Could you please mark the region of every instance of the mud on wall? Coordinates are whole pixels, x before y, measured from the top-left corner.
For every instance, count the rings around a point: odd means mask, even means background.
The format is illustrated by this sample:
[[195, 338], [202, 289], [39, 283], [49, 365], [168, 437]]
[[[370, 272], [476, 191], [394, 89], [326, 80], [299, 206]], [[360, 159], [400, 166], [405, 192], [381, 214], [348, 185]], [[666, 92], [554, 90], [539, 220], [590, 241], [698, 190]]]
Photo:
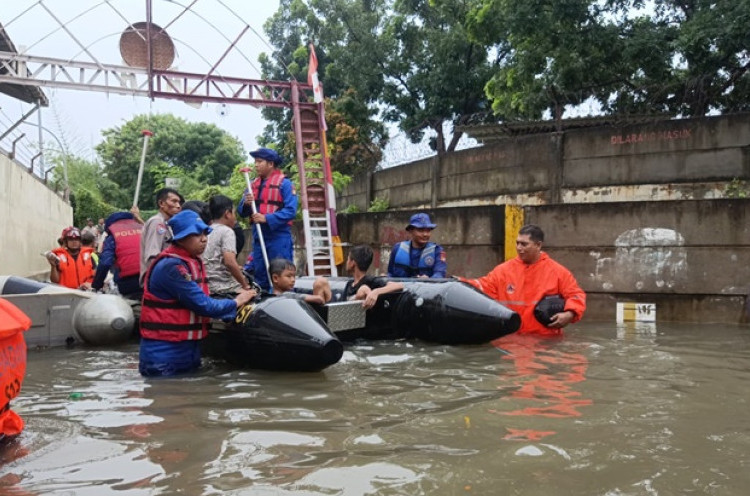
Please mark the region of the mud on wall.
[[4, 256], [0, 258], [0, 275], [12, 275], [35, 278], [45, 278], [49, 272], [49, 265], [40, 253], [56, 247], [56, 237], [50, 233], [58, 235], [64, 227], [71, 225], [73, 217], [72, 207], [34, 175], [30, 174], [26, 169], [0, 153], [0, 234], [0, 249]]

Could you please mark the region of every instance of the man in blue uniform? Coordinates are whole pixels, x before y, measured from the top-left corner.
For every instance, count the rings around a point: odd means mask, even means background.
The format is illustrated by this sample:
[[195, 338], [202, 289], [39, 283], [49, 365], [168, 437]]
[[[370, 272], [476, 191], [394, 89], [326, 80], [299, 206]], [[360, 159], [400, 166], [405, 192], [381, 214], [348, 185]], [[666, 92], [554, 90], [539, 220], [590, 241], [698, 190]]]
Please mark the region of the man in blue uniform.
[[104, 241], [92, 287], [96, 291], [102, 290], [107, 274], [111, 269], [114, 273], [114, 280], [120, 294], [129, 299], [140, 300], [142, 296], [142, 290], [140, 286], [140, 245], [142, 226], [130, 212], [116, 212], [108, 216], [104, 225], [107, 235]]
[[171, 217], [167, 223], [173, 232], [172, 244], [162, 251], [150, 266], [145, 276], [140, 325], [141, 337], [139, 371], [143, 376], [166, 376], [191, 371], [201, 367], [200, 340], [207, 337], [209, 318], [228, 320], [235, 318], [237, 309], [257, 296], [254, 290], [243, 290], [233, 299], [213, 299], [209, 297], [203, 262], [201, 256], [207, 245], [207, 235], [212, 229], [201, 220], [197, 213], [191, 210], [184, 210]]
[[412, 216], [406, 229], [411, 239], [396, 244], [392, 249], [388, 267], [388, 277], [445, 278], [447, 269], [445, 250], [440, 246], [430, 240], [431, 232], [437, 225], [432, 223], [427, 213], [417, 213]]
[[[291, 224], [296, 215], [298, 201], [292, 182], [277, 168], [283, 160], [276, 151], [266, 148], [260, 148], [250, 154], [255, 160], [256, 178], [251, 185], [252, 191], [245, 191], [238, 207], [238, 212], [241, 217], [251, 217], [253, 237], [253, 266], [255, 281], [260, 287], [269, 292], [273, 290], [268, 278], [257, 229], [257, 225], [261, 228], [269, 261], [276, 258], [293, 260], [293, 243], [291, 233]], [[253, 215], [252, 204], [254, 200], [258, 212]]]

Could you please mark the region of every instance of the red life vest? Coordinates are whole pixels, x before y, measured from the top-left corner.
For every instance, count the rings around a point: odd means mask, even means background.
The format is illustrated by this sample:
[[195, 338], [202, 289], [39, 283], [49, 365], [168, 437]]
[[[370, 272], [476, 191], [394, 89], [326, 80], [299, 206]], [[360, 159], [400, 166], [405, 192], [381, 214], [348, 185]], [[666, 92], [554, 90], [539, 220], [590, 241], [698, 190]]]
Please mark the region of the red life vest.
[[51, 251], [60, 259], [59, 266], [60, 278], [59, 285], [74, 289], [78, 289], [82, 284], [93, 282], [95, 271], [92, 255], [94, 250], [90, 247], [82, 247], [77, 257], [74, 259], [65, 247], [59, 247]]
[[258, 207], [258, 212], [262, 214], [268, 214], [273, 213], [283, 207], [284, 203], [281, 191], [281, 183], [285, 178], [284, 173], [277, 169], [274, 170], [265, 181], [265, 186], [260, 197], [258, 194], [262, 178], [258, 177], [252, 183], [253, 196], [256, 200]]
[[181, 260], [188, 266], [193, 281], [197, 283], [205, 294], [209, 294], [208, 286], [205, 276], [205, 269], [202, 259], [192, 257], [183, 249], [173, 244], [162, 251], [159, 255], [151, 264], [145, 276], [144, 289], [140, 319], [140, 335], [145, 338], [166, 341], [175, 341], [197, 340], [205, 338], [208, 333], [209, 318], [200, 316], [183, 306], [175, 299], [161, 299], [152, 294], [149, 288], [150, 276], [155, 266], [165, 257], [172, 257]]
[[115, 265], [119, 271], [119, 277], [126, 277], [140, 274], [140, 248], [142, 225], [133, 219], [122, 219], [111, 224], [108, 229], [113, 237], [115, 244]]

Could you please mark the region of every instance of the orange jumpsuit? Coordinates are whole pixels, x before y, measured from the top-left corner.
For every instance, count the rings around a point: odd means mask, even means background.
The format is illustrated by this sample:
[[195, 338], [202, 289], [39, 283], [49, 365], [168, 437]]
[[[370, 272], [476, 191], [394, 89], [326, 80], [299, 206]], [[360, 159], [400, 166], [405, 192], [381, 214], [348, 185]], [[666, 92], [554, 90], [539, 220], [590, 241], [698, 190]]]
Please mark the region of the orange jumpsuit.
[[546, 253], [541, 252], [539, 260], [532, 264], [527, 264], [517, 257], [499, 265], [484, 277], [473, 279], [461, 279], [477, 288], [486, 294], [519, 314], [522, 321], [519, 333], [533, 333], [552, 336], [562, 334], [562, 329], [544, 327], [533, 315], [534, 307], [545, 296], [558, 294], [565, 299], [565, 310], [575, 313], [572, 323], [580, 320], [586, 308], [586, 294], [578, 285], [570, 271], [550, 258]]

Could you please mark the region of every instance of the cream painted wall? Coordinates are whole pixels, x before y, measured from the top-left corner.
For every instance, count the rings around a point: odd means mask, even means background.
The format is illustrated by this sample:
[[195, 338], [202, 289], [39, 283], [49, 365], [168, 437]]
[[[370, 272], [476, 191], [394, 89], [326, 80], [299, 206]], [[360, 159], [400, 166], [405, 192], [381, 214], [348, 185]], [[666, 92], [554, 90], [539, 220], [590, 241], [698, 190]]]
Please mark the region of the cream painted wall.
[[24, 168], [4, 155], [0, 154], [0, 254], [0, 275], [12, 275], [42, 279], [47, 279], [49, 271], [49, 263], [39, 254], [57, 246], [56, 240], [63, 228], [73, 223], [73, 208], [57, 194]]

